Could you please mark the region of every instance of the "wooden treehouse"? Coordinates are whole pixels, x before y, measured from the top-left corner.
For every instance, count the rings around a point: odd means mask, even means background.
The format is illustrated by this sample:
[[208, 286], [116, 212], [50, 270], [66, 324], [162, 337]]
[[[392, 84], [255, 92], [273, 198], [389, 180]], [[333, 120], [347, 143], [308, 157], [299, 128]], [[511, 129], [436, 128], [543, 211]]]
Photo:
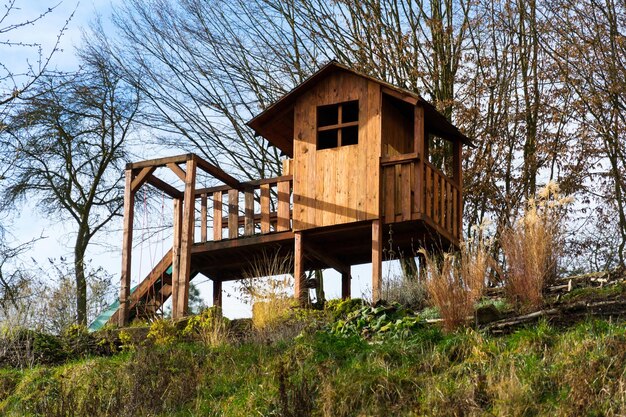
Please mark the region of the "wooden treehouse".
[[[267, 251], [279, 250], [294, 257], [295, 297], [304, 302], [307, 297], [306, 270], [333, 268], [342, 275], [342, 297], [350, 297], [351, 265], [372, 263], [372, 296], [375, 301], [381, 298], [382, 261], [413, 252], [420, 246], [446, 248], [458, 245], [462, 224], [462, 146], [471, 142], [420, 96], [356, 72], [332, 61], [247, 124], [289, 158], [283, 162], [284, 176], [241, 182], [193, 154], [132, 163], [126, 167], [126, 180], [120, 306], [109, 321], [125, 325], [137, 312], [156, 311], [171, 295], [173, 318], [187, 314], [189, 281], [199, 273], [213, 280], [214, 303], [220, 306], [222, 281], [241, 279], [251, 260]], [[155, 186], [174, 200], [173, 247], [131, 294], [130, 283], [134, 201], [136, 192], [145, 184]], [[209, 188], [196, 188], [196, 173], [199, 169], [219, 179], [225, 185]], [[155, 176], [156, 169], [170, 169], [184, 182], [184, 189], [179, 189]]]

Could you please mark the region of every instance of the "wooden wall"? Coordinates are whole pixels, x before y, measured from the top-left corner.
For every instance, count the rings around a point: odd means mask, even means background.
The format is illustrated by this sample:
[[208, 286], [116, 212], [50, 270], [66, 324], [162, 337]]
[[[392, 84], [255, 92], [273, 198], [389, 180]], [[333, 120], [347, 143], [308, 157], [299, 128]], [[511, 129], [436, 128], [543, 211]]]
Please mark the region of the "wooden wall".
[[[379, 218], [379, 160], [381, 153], [381, 93], [379, 84], [346, 72], [337, 72], [322, 80], [315, 86], [298, 98], [295, 106], [294, 125], [293, 193], [294, 197], [293, 216], [293, 231]], [[318, 106], [338, 103], [353, 100], [359, 100], [359, 133], [358, 144], [316, 151], [316, 119]]]
[[402, 154], [406, 154], [414, 152], [414, 129], [413, 125], [414, 115], [414, 106], [387, 95], [383, 93], [382, 98], [382, 156], [394, 156]]

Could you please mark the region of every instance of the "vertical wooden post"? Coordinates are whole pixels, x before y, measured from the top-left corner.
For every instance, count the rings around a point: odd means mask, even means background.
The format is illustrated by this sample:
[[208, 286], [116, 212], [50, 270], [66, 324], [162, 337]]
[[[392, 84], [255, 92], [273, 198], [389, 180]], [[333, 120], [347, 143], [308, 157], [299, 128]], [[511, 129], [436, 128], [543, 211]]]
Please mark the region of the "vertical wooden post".
[[462, 163], [462, 143], [458, 140], [453, 141], [453, 179], [458, 189], [456, 205], [457, 209], [456, 216], [457, 227], [459, 237], [462, 233], [463, 211], [463, 192]]
[[118, 318], [118, 324], [121, 328], [126, 325], [128, 320], [128, 310], [130, 293], [131, 271], [132, 242], [133, 232], [134, 208], [134, 193], [132, 189], [132, 185], [133, 173], [132, 169], [126, 169], [125, 174], [124, 208], [122, 261], [121, 276], [120, 303], [120, 308]]
[[222, 221], [223, 217], [222, 196], [222, 191], [218, 191], [213, 193], [213, 240], [218, 241], [222, 239]]
[[414, 109], [414, 151], [418, 156], [418, 161], [415, 167], [415, 176], [414, 205], [415, 212], [419, 213], [423, 213], [424, 189], [424, 164], [423, 162], [426, 155], [424, 147], [425, 143], [424, 138], [424, 110], [422, 106], [416, 105]]
[[172, 258], [172, 317], [180, 317], [178, 302], [180, 269], [181, 234], [182, 222], [182, 210], [183, 202], [181, 199], [175, 198], [173, 201], [173, 235]]
[[249, 189], [245, 191], [244, 200], [244, 235], [249, 236], [253, 235], [255, 227], [254, 218], [254, 189]]
[[239, 224], [239, 215], [238, 210], [239, 198], [239, 194], [238, 190], [234, 189], [230, 189], [228, 192], [228, 237], [232, 239], [238, 237]]
[[372, 221], [372, 302], [375, 303], [380, 301], [382, 293], [382, 239], [382, 226], [381, 221], [379, 219]]
[[196, 163], [194, 158], [187, 160], [186, 167], [186, 171], [185, 186], [183, 208], [183, 217], [181, 235], [180, 271], [178, 279], [178, 297], [176, 301], [178, 305], [177, 311], [177, 315], [172, 314], [174, 319], [180, 318], [187, 314], [188, 306], [189, 285], [191, 269], [191, 248], [193, 244], [194, 215], [195, 213], [195, 185]]
[[270, 184], [262, 184], [260, 187], [260, 195], [261, 217], [261, 233], [270, 233]]
[[206, 242], [207, 240], [207, 195], [208, 194], [205, 193], [201, 194], [201, 242]]
[[285, 231], [290, 230], [290, 181], [282, 181], [277, 184], [277, 197], [278, 201], [277, 214], [278, 217], [277, 222], [277, 231]]
[[213, 281], [213, 306], [216, 306], [220, 308], [222, 307], [222, 281], [219, 281], [215, 279]]
[[348, 271], [344, 271], [341, 273], [342, 285], [342, 299], [350, 299], [351, 297], [351, 275], [349, 269]]
[[300, 305], [304, 305], [306, 303], [307, 291], [305, 280], [305, 274], [303, 262], [303, 250], [302, 233], [297, 231], [294, 235], [294, 278], [295, 282], [294, 289], [294, 295]]

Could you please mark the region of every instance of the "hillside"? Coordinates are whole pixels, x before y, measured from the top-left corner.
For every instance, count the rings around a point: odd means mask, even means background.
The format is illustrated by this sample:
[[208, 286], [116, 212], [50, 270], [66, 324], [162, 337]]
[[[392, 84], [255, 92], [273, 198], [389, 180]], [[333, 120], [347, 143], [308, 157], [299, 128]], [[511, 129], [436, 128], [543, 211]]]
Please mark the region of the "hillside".
[[[494, 290], [491, 299], [484, 299], [480, 304], [498, 312], [498, 320], [478, 326], [474, 323], [447, 335], [441, 330], [431, 308], [415, 313], [397, 304], [368, 307], [357, 300], [328, 303], [326, 310], [298, 310], [260, 330], [251, 329], [247, 322], [237, 321], [222, 325], [210, 311], [185, 323], [156, 322], [151, 328], [139, 327], [118, 331], [108, 330], [92, 336], [76, 331], [59, 344], [65, 357], [48, 357], [50, 364], [21, 370], [5, 366], [0, 372], [0, 414], [6, 416], [253, 416], [355, 416], [548, 415], [626, 415], [626, 328], [623, 321], [626, 290], [622, 276], [588, 276], [565, 281], [553, 286], [543, 311], [515, 316]], [[47, 354], [54, 351], [49, 340]]]

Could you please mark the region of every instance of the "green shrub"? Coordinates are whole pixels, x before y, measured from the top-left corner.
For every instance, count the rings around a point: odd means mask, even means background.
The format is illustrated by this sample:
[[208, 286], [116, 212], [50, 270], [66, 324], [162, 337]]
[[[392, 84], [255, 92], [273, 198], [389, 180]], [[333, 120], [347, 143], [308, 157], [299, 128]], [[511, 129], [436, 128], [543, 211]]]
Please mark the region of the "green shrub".
[[178, 336], [178, 332], [175, 325], [173, 321], [168, 319], [160, 319], [155, 321], [151, 324], [150, 328], [147, 334], [147, 339], [151, 341], [156, 345], [166, 346], [173, 344], [177, 340]]
[[222, 316], [222, 310], [218, 307], [211, 307], [203, 310], [200, 314], [190, 317], [182, 333], [184, 337], [202, 341], [206, 346], [217, 346], [228, 342], [230, 335], [229, 329], [230, 325], [230, 320]]

